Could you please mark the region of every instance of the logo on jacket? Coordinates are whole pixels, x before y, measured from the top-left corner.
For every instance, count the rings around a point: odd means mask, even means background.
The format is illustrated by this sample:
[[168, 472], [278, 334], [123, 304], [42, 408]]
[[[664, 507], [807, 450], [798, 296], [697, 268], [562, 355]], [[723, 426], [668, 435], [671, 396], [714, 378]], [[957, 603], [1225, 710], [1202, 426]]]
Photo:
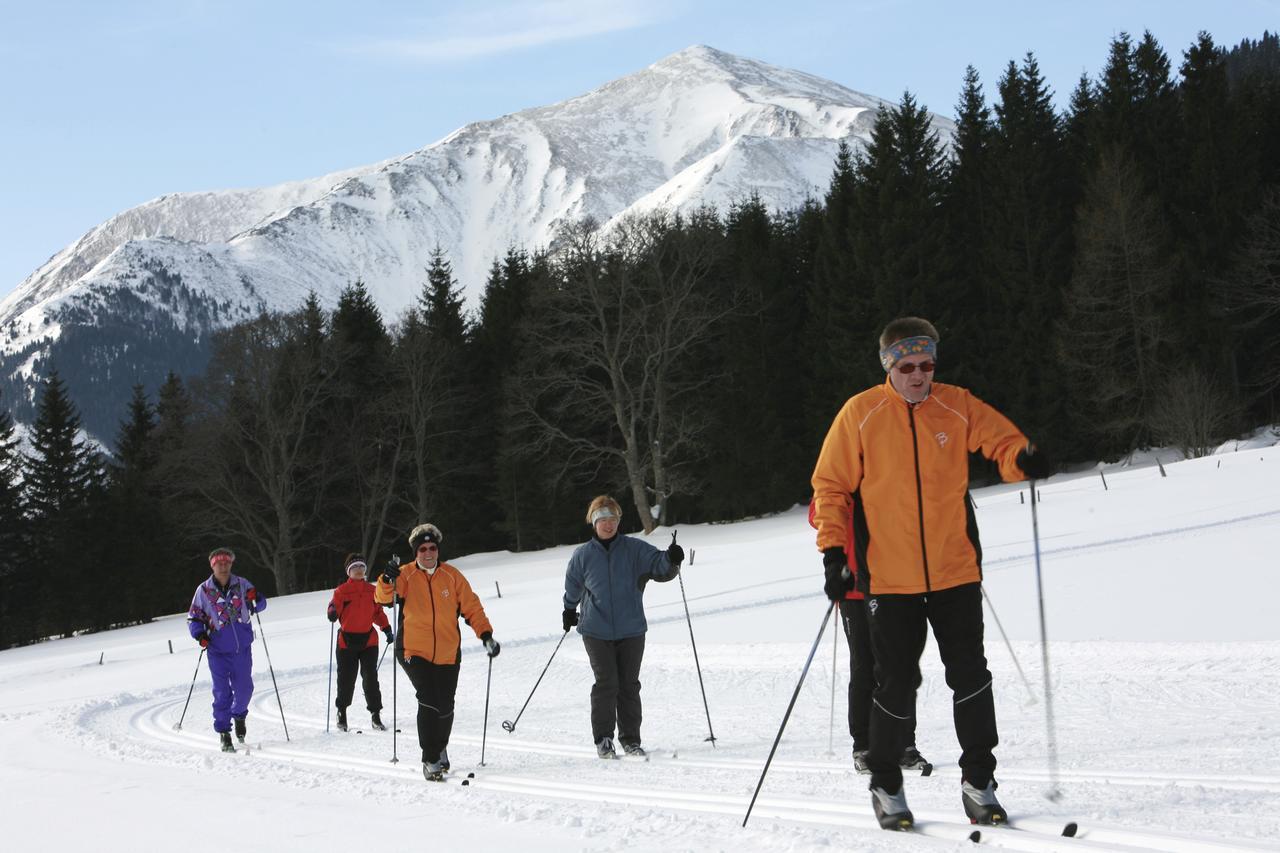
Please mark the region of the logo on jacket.
[[949, 436], [944, 432], [939, 432], [934, 436], [940, 447], [945, 447], [945, 446], [949, 440]]
[[874, 598], [867, 601], [867, 607], [870, 615], [874, 617], [878, 606], [878, 601]]
[[446, 588], [442, 590], [442, 597], [447, 598], [449, 597], [450, 593], [448, 588]]

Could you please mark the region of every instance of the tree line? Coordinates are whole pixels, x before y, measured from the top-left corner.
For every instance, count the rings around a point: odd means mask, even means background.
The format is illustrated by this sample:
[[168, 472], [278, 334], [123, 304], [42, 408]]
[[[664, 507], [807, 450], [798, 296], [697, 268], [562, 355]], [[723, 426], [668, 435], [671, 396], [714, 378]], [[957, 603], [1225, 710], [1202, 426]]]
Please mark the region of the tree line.
[[[756, 198], [684, 214], [656, 211], [604, 231], [591, 221], [566, 223], [546, 250], [512, 249], [493, 263], [477, 311], [466, 312], [449, 258], [436, 251], [415, 301], [399, 317], [384, 318], [359, 280], [327, 311], [314, 296], [295, 312], [267, 314], [217, 333], [207, 371], [185, 380], [171, 373], [153, 398], [138, 386], [108, 456], [85, 440], [74, 404], [56, 371], [42, 384], [27, 452], [20, 452], [10, 415], [0, 406], [0, 559], [7, 591], [0, 604], [0, 646], [143, 621], [184, 609], [213, 545], [230, 544], [242, 571], [271, 593], [291, 593], [334, 585], [344, 552], [359, 551], [376, 564], [404, 549], [403, 532], [424, 519], [443, 528], [445, 558], [486, 550], [530, 550], [582, 539], [582, 509], [593, 494], [610, 491], [626, 504], [631, 528], [743, 518], [782, 510], [808, 499], [811, 466], [829, 422], [847, 396], [884, 380], [874, 342], [885, 321], [908, 313], [929, 317], [941, 331], [938, 380], [968, 385], [1063, 463], [1116, 459], [1144, 446], [1176, 446], [1191, 457], [1260, 424], [1276, 423], [1280, 376], [1280, 42], [1270, 34], [1225, 51], [1203, 33], [1174, 64], [1149, 33], [1114, 38], [1106, 66], [1094, 80], [1084, 75], [1060, 113], [1031, 53], [1006, 67], [989, 102], [972, 67], [964, 78], [949, 146], [930, 130], [928, 111], [909, 94], [878, 114], [866, 148], [840, 147], [826, 194], [793, 211], [770, 211]], [[992, 474], [975, 461], [975, 483]]]

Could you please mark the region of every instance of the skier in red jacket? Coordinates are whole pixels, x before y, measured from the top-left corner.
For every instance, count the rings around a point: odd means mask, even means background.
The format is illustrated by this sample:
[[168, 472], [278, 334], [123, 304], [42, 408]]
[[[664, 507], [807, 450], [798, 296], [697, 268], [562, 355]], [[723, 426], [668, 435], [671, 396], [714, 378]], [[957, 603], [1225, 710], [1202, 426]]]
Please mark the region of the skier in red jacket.
[[375, 730], [386, 730], [380, 716], [382, 701], [377, 675], [378, 640], [374, 625], [381, 629], [390, 645], [394, 637], [384, 610], [374, 601], [374, 586], [366, 580], [367, 566], [364, 557], [350, 553], [343, 562], [348, 579], [335, 589], [328, 607], [328, 620], [339, 624], [336, 653], [338, 673], [337, 706], [337, 727], [342, 731], [348, 731], [346, 710], [353, 697], [356, 675], [359, 669], [367, 707], [372, 716], [371, 725]]

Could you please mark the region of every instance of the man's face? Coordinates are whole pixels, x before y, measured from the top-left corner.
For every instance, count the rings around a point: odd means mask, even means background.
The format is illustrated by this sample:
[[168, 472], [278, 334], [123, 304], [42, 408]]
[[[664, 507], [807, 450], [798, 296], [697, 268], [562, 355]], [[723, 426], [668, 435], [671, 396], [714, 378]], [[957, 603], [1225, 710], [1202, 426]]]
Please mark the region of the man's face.
[[890, 381], [895, 390], [910, 403], [919, 403], [929, 395], [933, 378], [934, 359], [929, 354], [916, 354], [902, 357], [890, 370]]
[[217, 555], [211, 562], [211, 566], [212, 572], [218, 583], [225, 585], [230, 577], [233, 561], [228, 555]]

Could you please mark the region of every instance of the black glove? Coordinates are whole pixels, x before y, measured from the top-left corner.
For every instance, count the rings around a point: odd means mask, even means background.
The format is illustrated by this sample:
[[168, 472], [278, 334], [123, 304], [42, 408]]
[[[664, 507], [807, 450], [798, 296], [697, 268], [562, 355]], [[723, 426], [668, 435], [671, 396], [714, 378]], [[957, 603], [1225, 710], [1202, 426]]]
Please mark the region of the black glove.
[[843, 547], [837, 546], [823, 550], [823, 562], [825, 575], [824, 592], [830, 601], [836, 601], [844, 598], [846, 592], [854, 590], [854, 576], [848, 569], [847, 558]]
[[1052, 461], [1044, 452], [1032, 444], [1018, 454], [1015, 461], [1019, 468], [1031, 479], [1045, 479], [1052, 475], [1054, 468]]
[[331, 606], [328, 608], [327, 615], [328, 620], [332, 623], [336, 622], [338, 618], [337, 614], [336, 609]]
[[382, 629], [384, 635], [388, 644], [393, 644], [394, 640], [394, 635], [391, 628], [389, 626]]
[[673, 542], [666, 551], [668, 559], [671, 565], [678, 567], [683, 561], [685, 556], [684, 549], [678, 544]]
[[400, 565], [396, 559], [392, 557], [388, 562], [382, 573], [382, 577], [387, 583], [391, 584], [395, 583], [400, 573]]
[[479, 636], [490, 658], [494, 658], [498, 656], [500, 652], [500, 645], [492, 636], [492, 632], [486, 632]]
[[576, 609], [564, 609], [562, 616], [563, 631], [567, 632], [573, 627], [579, 624], [579, 615]]

